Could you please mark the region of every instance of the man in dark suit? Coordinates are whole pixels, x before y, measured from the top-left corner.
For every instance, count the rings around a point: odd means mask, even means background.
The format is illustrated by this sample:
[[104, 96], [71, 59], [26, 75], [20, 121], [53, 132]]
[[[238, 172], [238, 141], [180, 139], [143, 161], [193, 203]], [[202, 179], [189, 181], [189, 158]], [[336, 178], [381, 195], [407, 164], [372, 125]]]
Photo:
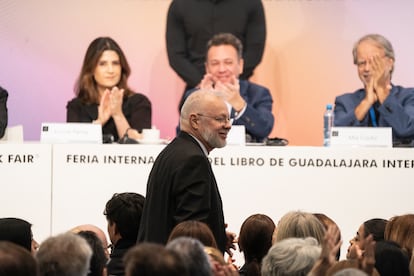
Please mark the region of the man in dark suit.
[[[240, 39], [244, 46], [243, 53], [244, 61], [243, 72], [240, 77], [246, 80], [252, 76], [256, 67], [260, 62], [262, 58], [264, 50], [266, 37], [266, 22], [262, 0], [173, 0], [170, 5], [168, 11], [166, 29], [166, 45], [169, 62], [174, 71], [181, 77], [186, 84], [185, 92], [198, 86], [205, 73], [205, 47], [207, 42], [213, 35], [224, 32], [231, 33]], [[184, 93], [179, 105], [181, 107], [184, 100]]]
[[8, 95], [7, 91], [1, 87], [0, 88], [0, 138], [4, 137], [6, 126], [7, 128], [8, 120], [7, 103]]
[[[240, 80], [239, 78], [243, 71], [244, 60], [242, 56], [243, 46], [240, 40], [235, 36], [229, 33], [221, 33], [212, 37], [207, 44], [207, 51], [205, 64], [206, 72], [200, 84], [199, 88], [217, 92], [225, 99], [229, 109], [230, 117], [235, 119], [233, 125], [244, 125], [246, 130], [246, 142], [263, 142], [268, 136], [273, 129], [274, 121], [274, 117], [272, 111], [273, 100], [269, 90], [265, 87], [258, 85], [246, 80]], [[194, 89], [186, 92], [185, 97], [195, 91]]]
[[195, 220], [204, 222], [211, 228], [219, 248], [224, 253], [227, 241], [221, 197], [218, 188], [208, 157], [208, 153], [215, 148], [220, 148], [226, 146], [226, 138], [231, 126], [231, 122], [226, 104], [222, 98], [214, 93], [203, 91], [197, 91], [187, 98], [181, 110], [180, 121], [180, 133], [158, 156], [149, 175], [145, 202], [138, 235], [138, 242], [145, 241], [165, 244], [174, 226], [182, 221]]

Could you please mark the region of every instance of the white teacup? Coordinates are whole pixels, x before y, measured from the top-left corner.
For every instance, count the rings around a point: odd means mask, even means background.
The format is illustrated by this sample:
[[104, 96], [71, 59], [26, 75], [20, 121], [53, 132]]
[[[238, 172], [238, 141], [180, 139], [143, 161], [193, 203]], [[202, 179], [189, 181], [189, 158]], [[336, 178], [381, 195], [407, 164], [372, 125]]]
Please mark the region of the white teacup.
[[152, 129], [143, 129], [142, 132], [142, 140], [149, 141], [159, 141], [160, 139], [160, 130], [155, 128], [150, 128]]

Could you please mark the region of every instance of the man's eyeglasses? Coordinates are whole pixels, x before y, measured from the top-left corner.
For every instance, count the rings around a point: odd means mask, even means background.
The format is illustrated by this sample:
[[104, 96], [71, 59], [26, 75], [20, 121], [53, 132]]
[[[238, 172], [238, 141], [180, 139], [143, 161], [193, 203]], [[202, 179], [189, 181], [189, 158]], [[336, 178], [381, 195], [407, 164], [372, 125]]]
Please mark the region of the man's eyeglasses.
[[219, 123], [223, 125], [227, 125], [225, 124], [230, 123], [231, 126], [232, 124], [234, 120], [235, 119], [223, 116], [213, 117], [215, 116], [210, 116], [199, 113], [196, 114], [199, 116], [206, 117], [214, 120]]

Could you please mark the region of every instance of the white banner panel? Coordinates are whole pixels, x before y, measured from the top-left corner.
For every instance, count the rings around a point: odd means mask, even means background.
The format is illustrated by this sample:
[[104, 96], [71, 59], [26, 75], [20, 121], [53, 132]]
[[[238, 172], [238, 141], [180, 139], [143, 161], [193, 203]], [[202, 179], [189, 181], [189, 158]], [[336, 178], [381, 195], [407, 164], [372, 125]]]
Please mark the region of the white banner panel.
[[8, 143], [4, 144], [0, 144], [0, 176], [1, 180], [0, 205], [0, 217], [17, 217], [26, 220], [33, 225], [32, 229], [34, 237], [39, 243], [50, 235], [51, 223], [50, 219], [51, 211], [51, 189], [52, 185], [51, 181], [52, 177], [51, 145], [43, 144], [15, 144]]
[[[412, 201], [414, 172], [414, 153], [413, 149], [297, 147], [228, 146], [222, 149], [214, 149], [210, 156], [223, 200], [225, 218], [230, 230], [238, 233], [242, 222], [249, 216], [256, 213], [263, 213], [268, 215], [277, 223], [283, 214], [292, 210], [299, 210], [324, 213], [336, 221], [341, 229], [344, 242], [342, 250], [342, 257], [346, 255], [347, 241], [352, 238], [362, 222], [373, 217], [390, 218], [391, 216], [414, 212]], [[57, 233], [68, 229], [78, 224], [91, 223], [106, 229], [106, 222], [103, 212], [106, 203], [114, 193], [127, 192], [137, 192], [145, 195], [146, 181], [155, 159], [164, 146], [160, 145], [54, 145], [53, 158], [54, 162], [52, 232]]]
[[114, 193], [135, 192], [145, 195], [147, 178], [155, 158], [164, 146], [158, 145], [114, 145], [56, 144], [53, 151], [54, 169], [53, 181], [54, 185], [53, 193], [52, 232], [57, 233], [67, 230], [79, 224], [94, 224], [106, 231], [106, 219], [103, 213], [106, 203]]

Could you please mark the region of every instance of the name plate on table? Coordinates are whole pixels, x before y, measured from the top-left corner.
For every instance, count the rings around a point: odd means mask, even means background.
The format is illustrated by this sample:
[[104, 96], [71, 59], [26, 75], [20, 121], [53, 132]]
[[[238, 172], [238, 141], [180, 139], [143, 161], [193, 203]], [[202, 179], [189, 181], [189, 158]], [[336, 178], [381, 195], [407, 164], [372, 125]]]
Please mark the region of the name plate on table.
[[226, 142], [227, 140], [227, 145], [236, 145], [243, 146], [247, 143], [246, 142], [245, 125], [233, 125], [232, 126], [227, 136]]
[[331, 131], [331, 147], [344, 146], [349, 146], [372, 147], [383, 147], [392, 148], [392, 131], [391, 127], [333, 127]]
[[41, 130], [41, 134], [40, 141], [43, 143], [87, 143], [102, 144], [102, 130], [101, 125], [97, 124], [87, 123], [42, 123]]

